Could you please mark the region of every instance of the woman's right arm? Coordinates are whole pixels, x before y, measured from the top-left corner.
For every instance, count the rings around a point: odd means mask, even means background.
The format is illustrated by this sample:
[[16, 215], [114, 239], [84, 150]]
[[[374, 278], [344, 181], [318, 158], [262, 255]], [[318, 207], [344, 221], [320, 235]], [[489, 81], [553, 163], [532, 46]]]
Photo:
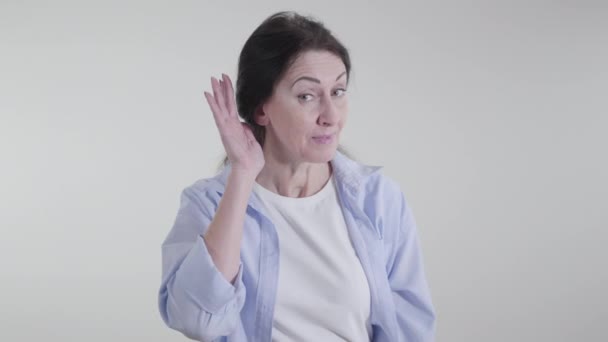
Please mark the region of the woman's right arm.
[[232, 83], [228, 75], [223, 75], [222, 80], [218, 81], [212, 78], [213, 95], [205, 92], [208, 103], [212, 111], [217, 128], [231, 165], [231, 171], [227, 181], [225, 191], [214, 218], [204, 236], [204, 240], [216, 266], [228, 281], [233, 282], [237, 274], [240, 260], [240, 247], [247, 204], [256, 178], [265, 164], [262, 148], [255, 138], [250, 128], [239, 120], [236, 105]]
[[264, 165], [263, 152], [249, 128], [238, 119], [232, 86], [229, 78], [224, 75], [223, 82], [212, 79], [214, 95], [205, 93], [210, 106], [224, 146], [232, 167], [221, 199], [216, 192], [206, 192], [194, 187], [186, 188], [182, 193], [180, 208], [174, 225], [163, 245], [163, 277], [159, 295], [159, 306], [162, 318], [168, 326], [183, 333], [190, 338], [202, 341], [209, 341], [233, 333], [240, 322], [240, 312], [245, 302], [245, 289], [242, 279], [242, 265], [240, 261], [240, 249], [247, 204], [257, 175]]
[[240, 248], [243, 232], [246, 209], [255, 179], [238, 172], [231, 171], [228, 178], [225, 190], [213, 219], [203, 237], [210, 255], [217, 268], [229, 283], [234, 283], [236, 277], [239, 269], [240, 259]]

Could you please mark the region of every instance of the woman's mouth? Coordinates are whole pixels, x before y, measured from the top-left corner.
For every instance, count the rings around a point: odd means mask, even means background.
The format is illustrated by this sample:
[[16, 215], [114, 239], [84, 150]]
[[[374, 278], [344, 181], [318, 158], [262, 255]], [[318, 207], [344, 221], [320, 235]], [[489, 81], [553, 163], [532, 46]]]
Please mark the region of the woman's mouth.
[[335, 134], [330, 134], [332, 135], [323, 135], [315, 136], [311, 139], [317, 143], [322, 144], [327, 144], [332, 143], [335, 136]]

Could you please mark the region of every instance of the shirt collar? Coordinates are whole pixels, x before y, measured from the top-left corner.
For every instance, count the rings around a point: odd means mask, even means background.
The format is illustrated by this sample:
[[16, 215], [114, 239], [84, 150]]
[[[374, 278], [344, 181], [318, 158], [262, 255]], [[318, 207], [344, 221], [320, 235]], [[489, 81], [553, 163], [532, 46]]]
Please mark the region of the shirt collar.
[[364, 183], [367, 178], [377, 172], [383, 167], [379, 166], [371, 166], [360, 163], [348, 157], [339, 151], [337, 151], [331, 162], [334, 172], [334, 176], [336, 179], [338, 184], [344, 185], [345, 190], [350, 193], [353, 197], [357, 197], [361, 188], [362, 183]]

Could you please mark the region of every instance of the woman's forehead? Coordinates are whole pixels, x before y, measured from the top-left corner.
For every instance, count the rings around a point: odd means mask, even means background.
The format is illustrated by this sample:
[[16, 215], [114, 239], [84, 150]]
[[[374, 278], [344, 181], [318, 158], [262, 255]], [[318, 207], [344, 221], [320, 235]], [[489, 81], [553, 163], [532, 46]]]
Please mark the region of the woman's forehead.
[[334, 82], [336, 78], [346, 71], [346, 68], [340, 57], [325, 51], [309, 51], [303, 53], [292, 63], [285, 76], [285, 80], [292, 82], [303, 76], [307, 76], [316, 78], [322, 81]]

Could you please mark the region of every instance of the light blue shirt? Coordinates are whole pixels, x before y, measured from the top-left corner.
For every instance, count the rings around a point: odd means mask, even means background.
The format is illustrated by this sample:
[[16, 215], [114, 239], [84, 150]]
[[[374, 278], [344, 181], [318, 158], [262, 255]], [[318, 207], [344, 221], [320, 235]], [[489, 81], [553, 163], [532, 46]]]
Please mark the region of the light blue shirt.
[[[224, 190], [230, 169], [228, 165], [216, 177], [199, 180], [184, 189], [181, 195], [181, 204], [174, 224], [162, 246], [162, 279], [158, 297], [160, 314], [167, 325], [192, 339], [203, 341], [235, 341], [264, 342], [271, 341], [271, 336], [279, 267], [279, 246], [277, 233], [255, 193], [251, 194], [246, 212], [241, 249], [241, 261], [234, 285], [227, 281], [215, 266], [202, 237], [213, 217]], [[373, 331], [373, 341], [382, 342], [411, 341], [434, 341], [436, 317], [423, 267], [423, 261], [414, 217], [397, 183], [382, 174], [380, 168], [363, 165], [348, 158], [337, 151], [332, 164], [338, 195], [354, 250], [358, 256], [369, 284], [371, 300], [370, 319]]]

